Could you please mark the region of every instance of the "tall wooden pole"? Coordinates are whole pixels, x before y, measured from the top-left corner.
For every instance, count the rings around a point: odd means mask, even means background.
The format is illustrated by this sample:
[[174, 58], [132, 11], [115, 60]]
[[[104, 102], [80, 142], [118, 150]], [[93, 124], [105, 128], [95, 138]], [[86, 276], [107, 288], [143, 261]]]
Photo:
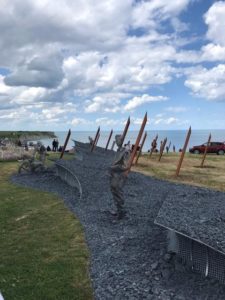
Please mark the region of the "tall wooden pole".
[[147, 135], [147, 133], [146, 131], [142, 141], [140, 148], [136, 157], [135, 164], [137, 164], [140, 156], [142, 152], [142, 149], [144, 145]]
[[163, 154], [164, 150], [167, 140], [167, 138], [165, 138], [161, 147], [160, 152], [160, 153], [158, 161], [160, 161]]
[[180, 171], [181, 166], [183, 161], [186, 150], [191, 134], [191, 127], [190, 127], [187, 134], [183, 149], [182, 150], [180, 158], [178, 163], [177, 168], [175, 175], [178, 176]]
[[91, 147], [91, 151], [92, 153], [96, 144], [97, 139], [100, 131], [100, 126], [99, 126], [96, 133], [95, 138]]
[[138, 146], [139, 146], [142, 135], [144, 131], [145, 126], [147, 122], [147, 111], [145, 115], [146, 116], [144, 116], [142, 124], [138, 135], [136, 141], [135, 145], [131, 154], [130, 160], [129, 160], [128, 165], [127, 176], [130, 170], [135, 156], [137, 151]]
[[110, 135], [109, 135], [107, 143], [105, 149], [106, 151], [108, 148], [108, 146], [110, 142], [113, 132], [113, 130], [111, 130]]
[[208, 138], [207, 144], [205, 148], [204, 154], [202, 159], [200, 167], [203, 167], [207, 152], [211, 139], [211, 132]]
[[[150, 152], [149, 157], [151, 157], [154, 149], [153, 148], [152, 146]], [[156, 143], [158, 138], [158, 133], [155, 138], [154, 140], [153, 138], [153, 142], [155, 140]]]
[[121, 140], [122, 138], [122, 146], [123, 144], [127, 133], [130, 123], [130, 116], [129, 116], [126, 124], [123, 132], [122, 136]]
[[64, 144], [60, 157], [60, 159], [62, 159], [67, 146], [71, 133], [71, 130], [69, 129], [66, 139], [64, 143]]
[[99, 140], [100, 136], [100, 131], [97, 137], [97, 139], [95, 145], [96, 147]]

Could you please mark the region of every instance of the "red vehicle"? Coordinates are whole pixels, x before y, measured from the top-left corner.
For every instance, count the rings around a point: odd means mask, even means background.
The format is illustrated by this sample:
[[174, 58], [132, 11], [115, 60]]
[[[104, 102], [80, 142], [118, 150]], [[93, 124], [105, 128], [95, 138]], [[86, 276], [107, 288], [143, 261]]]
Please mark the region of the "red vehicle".
[[[219, 155], [224, 155], [225, 151], [225, 143], [221, 142], [210, 142], [207, 151], [207, 153], [215, 153]], [[204, 143], [204, 144], [197, 146], [195, 146], [189, 149], [189, 152], [192, 153], [197, 154], [204, 153], [205, 149], [207, 145], [207, 143]]]

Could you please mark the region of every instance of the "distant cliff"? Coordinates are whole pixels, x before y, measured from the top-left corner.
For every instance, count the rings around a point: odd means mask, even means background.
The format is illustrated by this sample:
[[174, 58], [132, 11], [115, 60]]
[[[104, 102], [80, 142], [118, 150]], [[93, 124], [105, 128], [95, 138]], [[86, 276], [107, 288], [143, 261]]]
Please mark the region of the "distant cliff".
[[54, 132], [48, 131], [0, 131], [0, 139], [9, 138], [7, 139], [18, 141], [18, 140], [23, 141], [27, 140], [28, 141], [43, 139], [48, 138], [55, 138], [56, 136]]

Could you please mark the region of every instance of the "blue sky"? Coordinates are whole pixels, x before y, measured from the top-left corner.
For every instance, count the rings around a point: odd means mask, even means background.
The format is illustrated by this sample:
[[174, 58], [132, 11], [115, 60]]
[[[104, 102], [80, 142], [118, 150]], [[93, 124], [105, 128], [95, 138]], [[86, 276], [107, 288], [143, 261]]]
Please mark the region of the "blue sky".
[[0, 49], [0, 114], [1, 130], [68, 130], [95, 130], [100, 125], [103, 130], [122, 129], [128, 116], [131, 115], [131, 129], [138, 129], [146, 110], [149, 118], [147, 129], [187, 129], [190, 125], [195, 129], [225, 129], [225, 1], [193, 0], [152, 0], [148, 1], [120, 0], [107, 0], [97, 2], [93, 0], [78, 0], [74, 1], [64, 0], [36, 0], [12, 1], [0, 0], [0, 28], [1, 32]]

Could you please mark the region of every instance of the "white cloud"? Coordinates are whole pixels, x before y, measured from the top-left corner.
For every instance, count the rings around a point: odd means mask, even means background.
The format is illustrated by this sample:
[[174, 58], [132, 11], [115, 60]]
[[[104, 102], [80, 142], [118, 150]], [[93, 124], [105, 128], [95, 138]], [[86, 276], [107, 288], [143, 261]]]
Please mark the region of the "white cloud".
[[139, 106], [143, 105], [143, 104], [155, 102], [163, 101], [167, 100], [167, 97], [161, 96], [151, 96], [147, 94], [145, 94], [141, 96], [136, 96], [134, 97], [130, 100], [127, 103], [124, 107], [124, 110], [127, 111], [131, 111], [138, 107]]
[[223, 1], [216, 1], [210, 8], [207, 12], [204, 17], [205, 19], [205, 23], [208, 25], [207, 38], [212, 41], [216, 44], [218, 44], [222, 46], [225, 46], [225, 37], [224, 33], [225, 23], [225, 2]]
[[154, 124], [157, 125], [161, 124], [168, 125], [175, 124], [179, 122], [179, 119], [174, 117], [170, 117], [168, 118], [157, 118], [154, 120]]
[[192, 92], [195, 96], [204, 98], [210, 100], [225, 100], [225, 66], [224, 64], [220, 64], [215, 67], [208, 69], [201, 67], [191, 68], [188, 72], [187, 78], [185, 82], [185, 85], [192, 90]]

